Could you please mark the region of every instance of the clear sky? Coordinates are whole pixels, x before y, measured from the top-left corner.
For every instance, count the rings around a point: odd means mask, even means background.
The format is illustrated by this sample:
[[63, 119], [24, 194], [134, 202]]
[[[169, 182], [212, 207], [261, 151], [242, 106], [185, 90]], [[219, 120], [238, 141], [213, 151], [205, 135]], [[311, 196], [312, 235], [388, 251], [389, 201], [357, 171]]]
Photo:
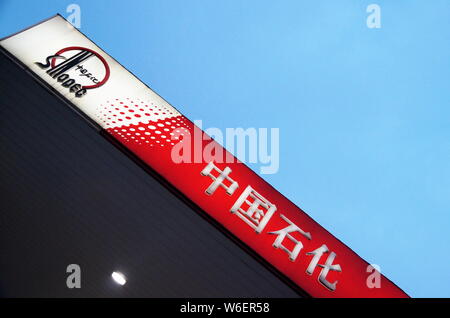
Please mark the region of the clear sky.
[[[262, 176], [271, 184], [369, 262], [381, 265], [381, 271], [413, 297], [450, 297], [450, 270], [446, 269], [450, 260], [450, 0], [426, 0], [260, 1], [193, 1], [99, 1], [58, 1], [0, 0], [0, 36], [3, 37], [58, 13], [67, 17], [66, 7], [73, 2], [81, 6], [81, 31], [192, 120], [201, 118], [204, 127], [276, 127], [280, 128], [280, 171], [276, 174]], [[366, 8], [373, 2], [381, 7], [381, 29], [368, 29]]]

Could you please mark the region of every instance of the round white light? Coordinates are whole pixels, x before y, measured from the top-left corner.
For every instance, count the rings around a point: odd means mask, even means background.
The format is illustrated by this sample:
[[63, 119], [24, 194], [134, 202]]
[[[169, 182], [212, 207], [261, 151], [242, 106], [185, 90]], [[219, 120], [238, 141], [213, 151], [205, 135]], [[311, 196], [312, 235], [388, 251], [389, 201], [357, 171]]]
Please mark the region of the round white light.
[[118, 272], [113, 272], [111, 275], [111, 276], [116, 283], [120, 285], [124, 285], [126, 283], [126, 279], [124, 275], [122, 273]]

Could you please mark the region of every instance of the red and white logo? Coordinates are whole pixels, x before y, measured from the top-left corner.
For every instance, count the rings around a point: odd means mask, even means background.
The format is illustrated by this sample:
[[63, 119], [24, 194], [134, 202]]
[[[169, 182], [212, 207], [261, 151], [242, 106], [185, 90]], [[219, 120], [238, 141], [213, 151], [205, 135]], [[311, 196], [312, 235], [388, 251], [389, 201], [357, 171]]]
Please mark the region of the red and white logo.
[[98, 53], [90, 49], [83, 47], [74, 46], [64, 48], [52, 55], [46, 56], [45, 63], [35, 62], [36, 65], [45, 70], [47, 74], [53, 78], [77, 97], [81, 97], [85, 95], [89, 89], [97, 88], [103, 85], [108, 81], [110, 74], [110, 69], [105, 59]]

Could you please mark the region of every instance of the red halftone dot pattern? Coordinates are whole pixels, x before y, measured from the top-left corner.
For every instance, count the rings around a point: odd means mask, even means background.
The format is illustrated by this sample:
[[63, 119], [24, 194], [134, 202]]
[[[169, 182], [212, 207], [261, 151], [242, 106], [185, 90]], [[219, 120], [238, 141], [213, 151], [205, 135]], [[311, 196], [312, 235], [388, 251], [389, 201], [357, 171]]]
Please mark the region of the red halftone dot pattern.
[[117, 98], [115, 99], [109, 100], [97, 107], [97, 111], [96, 115], [101, 124], [104, 128], [110, 128], [154, 122], [175, 117], [182, 115], [170, 106], [158, 105], [152, 102], [147, 102], [138, 98], [125, 98], [121, 99]]
[[192, 135], [191, 127], [186, 119], [182, 116], [179, 116], [148, 123], [142, 123], [134, 125], [122, 126], [111, 128], [107, 128], [108, 131], [125, 144], [130, 143], [135, 143], [141, 146], [147, 146], [152, 147], [156, 146], [163, 147], [171, 147], [179, 142], [183, 143], [183, 136]]

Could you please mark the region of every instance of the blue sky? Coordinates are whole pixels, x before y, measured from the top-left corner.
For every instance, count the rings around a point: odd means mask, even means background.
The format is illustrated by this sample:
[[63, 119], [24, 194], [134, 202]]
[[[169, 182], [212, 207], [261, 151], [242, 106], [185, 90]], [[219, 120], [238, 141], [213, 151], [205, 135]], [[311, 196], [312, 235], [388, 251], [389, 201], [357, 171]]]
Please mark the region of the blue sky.
[[[450, 271], [445, 268], [450, 262], [450, 10], [450, 1], [405, 0], [391, 1], [312, 1], [171, 1], [56, 1], [0, 0], [0, 37], [8, 35], [57, 13], [67, 17], [66, 7], [73, 2], [81, 6], [81, 31], [192, 120], [202, 118], [204, 127], [280, 127], [280, 171], [276, 174], [262, 176], [269, 182], [370, 263], [379, 264], [385, 274], [413, 297], [450, 297]], [[382, 28], [368, 29], [366, 7], [372, 3], [380, 4]]]

